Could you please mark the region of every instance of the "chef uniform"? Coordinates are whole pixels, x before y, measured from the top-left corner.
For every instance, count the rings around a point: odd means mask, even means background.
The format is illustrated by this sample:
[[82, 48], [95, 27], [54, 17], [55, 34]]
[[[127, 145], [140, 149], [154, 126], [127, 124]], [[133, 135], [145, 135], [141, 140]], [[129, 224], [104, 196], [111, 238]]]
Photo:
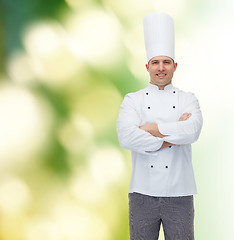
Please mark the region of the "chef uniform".
[[[165, 86], [164, 90], [159, 90], [158, 86], [150, 83], [147, 87], [134, 93], [130, 93], [125, 96], [120, 109], [117, 121], [117, 131], [120, 145], [124, 148], [131, 150], [132, 154], [132, 173], [129, 191], [129, 216], [130, 240], [136, 240], [140, 239], [151, 240], [157, 239], [161, 223], [163, 224], [165, 239], [172, 240], [194, 239], [193, 226], [194, 211], [193, 206], [193, 195], [197, 193], [192, 164], [191, 144], [197, 140], [200, 134], [202, 123], [202, 116], [197, 98], [192, 93], [183, 91], [175, 87], [171, 84]], [[145, 42], [148, 63], [152, 57], [160, 56], [166, 56], [174, 59], [174, 23], [172, 18], [164, 13], [153, 13], [146, 16], [143, 21]], [[158, 124], [158, 128], [161, 134], [167, 136], [162, 138], [156, 137], [138, 127], [149, 123], [153, 123]], [[178, 121], [181, 115], [186, 112], [192, 114], [188, 120], [184, 121]], [[164, 141], [174, 144], [166, 148], [160, 149]]]

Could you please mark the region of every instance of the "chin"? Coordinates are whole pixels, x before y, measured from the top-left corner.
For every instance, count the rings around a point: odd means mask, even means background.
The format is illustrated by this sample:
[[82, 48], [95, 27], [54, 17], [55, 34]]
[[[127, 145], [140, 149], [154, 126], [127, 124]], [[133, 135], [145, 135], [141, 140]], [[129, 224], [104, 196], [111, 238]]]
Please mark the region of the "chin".
[[157, 82], [157, 84], [161, 86], [165, 86], [169, 84], [170, 83], [164, 82]]

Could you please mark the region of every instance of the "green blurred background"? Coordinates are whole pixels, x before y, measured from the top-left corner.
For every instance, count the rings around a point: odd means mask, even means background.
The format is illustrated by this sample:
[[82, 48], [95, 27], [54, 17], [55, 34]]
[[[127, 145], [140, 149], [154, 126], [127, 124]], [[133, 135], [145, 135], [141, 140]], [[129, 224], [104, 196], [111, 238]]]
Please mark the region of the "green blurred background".
[[[127, 195], [131, 172], [131, 157], [129, 151], [121, 149], [118, 143], [115, 124], [122, 99], [125, 94], [147, 86], [149, 79], [144, 66], [146, 61], [143, 37], [142, 20], [145, 15], [154, 11], [165, 11], [174, 18], [176, 30], [176, 60], [179, 65], [172, 83], [183, 90], [194, 92], [200, 101], [204, 119], [203, 131], [198, 142], [193, 145], [193, 162], [198, 190], [195, 200], [195, 232], [197, 240], [234, 240], [234, 234], [232, 230], [234, 210], [233, 173], [233, 131], [234, 109], [232, 105], [234, 98], [233, 56], [234, 52], [234, 2], [230, 0], [163, 0], [53, 0], [49, 1], [41, 0], [0, 0], [0, 198], [0, 240], [128, 240], [128, 200]], [[161, 231], [160, 240], [164, 239]]]

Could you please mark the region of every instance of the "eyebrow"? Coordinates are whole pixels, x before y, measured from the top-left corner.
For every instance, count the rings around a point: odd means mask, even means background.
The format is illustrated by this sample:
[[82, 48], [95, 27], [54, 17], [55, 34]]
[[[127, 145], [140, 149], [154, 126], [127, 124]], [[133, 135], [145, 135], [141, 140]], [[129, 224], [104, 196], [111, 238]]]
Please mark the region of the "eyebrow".
[[[166, 62], [171, 62], [173, 61], [169, 59], [166, 59], [162, 60], [163, 62], [168, 61]], [[160, 60], [151, 60], [151, 62], [158, 62]]]

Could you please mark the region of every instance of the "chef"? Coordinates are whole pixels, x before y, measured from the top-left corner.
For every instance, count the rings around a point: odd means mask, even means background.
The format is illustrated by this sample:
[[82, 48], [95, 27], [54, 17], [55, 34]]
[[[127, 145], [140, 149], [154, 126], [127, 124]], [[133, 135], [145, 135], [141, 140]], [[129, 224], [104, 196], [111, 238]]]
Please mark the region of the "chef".
[[157, 12], [146, 15], [143, 21], [145, 45], [147, 58], [146, 70], [149, 72], [150, 81], [147, 87], [134, 93], [130, 93], [125, 96], [120, 109], [117, 121], [117, 130], [119, 142], [123, 148], [131, 150], [132, 156], [132, 173], [129, 190], [129, 222], [130, 240], [136, 240], [140, 239], [151, 240], [158, 239], [159, 231], [162, 223], [165, 240], [190, 240], [194, 239], [194, 212], [193, 195], [197, 193], [192, 164], [191, 144], [195, 142], [199, 137], [202, 125], [202, 116], [198, 101], [193, 93], [183, 91], [173, 86], [172, 81], [173, 75], [177, 67], [174, 56], [174, 22], [172, 18], [165, 13]]

